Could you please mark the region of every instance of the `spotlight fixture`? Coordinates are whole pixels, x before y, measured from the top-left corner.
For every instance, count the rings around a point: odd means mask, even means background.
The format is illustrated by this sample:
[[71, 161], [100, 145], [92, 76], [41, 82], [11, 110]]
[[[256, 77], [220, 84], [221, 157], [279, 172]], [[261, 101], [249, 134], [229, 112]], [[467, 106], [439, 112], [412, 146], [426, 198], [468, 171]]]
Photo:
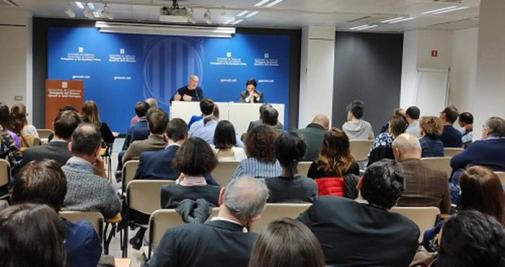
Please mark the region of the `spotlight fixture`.
[[74, 11], [69, 7], [66, 7], [68, 8], [64, 11], [68, 17], [73, 18], [75, 18], [76, 15]]
[[89, 19], [93, 19], [94, 17], [93, 13], [90, 9], [86, 8], [84, 10], [83, 8], [83, 12], [82, 10], [84, 16]]
[[207, 9], [204, 14], [203, 16], [206, 23], [208, 24], [212, 24], [211, 15], [211, 13], [209, 9]]
[[109, 8], [106, 3], [101, 12], [101, 17], [106, 18], [110, 20], [113, 20], [113, 17], [111, 13], [110, 12]]

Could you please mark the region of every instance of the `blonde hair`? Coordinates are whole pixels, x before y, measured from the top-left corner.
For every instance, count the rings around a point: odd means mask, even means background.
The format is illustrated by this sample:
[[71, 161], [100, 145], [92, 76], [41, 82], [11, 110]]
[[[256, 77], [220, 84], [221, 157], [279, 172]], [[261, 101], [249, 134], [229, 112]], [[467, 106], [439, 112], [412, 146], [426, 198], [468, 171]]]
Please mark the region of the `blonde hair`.
[[430, 116], [422, 116], [420, 120], [420, 126], [425, 135], [432, 136], [441, 136], [443, 132], [443, 126], [442, 122], [438, 117]]
[[90, 123], [94, 125], [99, 129], [101, 125], [99, 117], [98, 109], [95, 102], [92, 100], [89, 100], [85, 101], [82, 108], [82, 112], [84, 116], [84, 117], [83, 121], [86, 122]]

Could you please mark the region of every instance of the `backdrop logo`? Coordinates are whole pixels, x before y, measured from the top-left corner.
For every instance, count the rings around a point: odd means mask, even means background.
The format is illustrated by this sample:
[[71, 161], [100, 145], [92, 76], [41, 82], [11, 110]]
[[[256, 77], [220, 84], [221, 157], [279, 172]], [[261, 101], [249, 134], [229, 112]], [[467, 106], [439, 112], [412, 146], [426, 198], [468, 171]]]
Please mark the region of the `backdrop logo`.
[[144, 60], [143, 74], [144, 78], [143, 89], [144, 97], [155, 97], [163, 105], [168, 105], [170, 99], [175, 93], [177, 89], [187, 84], [189, 75], [194, 74], [198, 75], [200, 79], [200, 84], [202, 84], [204, 79], [203, 66], [203, 49], [200, 42], [187, 38], [172, 37], [168, 38], [153, 38], [148, 40], [144, 46], [145, 62]]
[[109, 54], [108, 59], [109, 62], [118, 63], [135, 63], [136, 61], [136, 55], [126, 54], [125, 55], [125, 50], [124, 48], [120, 48], [119, 50], [119, 54]]
[[236, 58], [232, 56], [232, 52], [228, 52], [230, 51], [226, 52], [226, 57], [218, 57], [215, 59], [216, 60], [209, 63], [212, 65], [219, 65], [238, 66], [247, 66], [247, 63], [243, 62], [242, 63], [242, 58]]
[[278, 59], [274, 58], [270, 58], [270, 54], [267, 52], [265, 52], [263, 56], [263, 58], [255, 58], [254, 61], [254, 66], [258, 66], [273, 67], [278, 67], [279, 65]]
[[65, 57], [60, 57], [60, 60], [65, 61], [74, 61], [93, 62], [101, 62], [101, 59], [96, 57], [94, 53], [85, 53], [84, 51], [84, 47], [79, 46], [78, 48], [77, 46], [77, 52], [68, 52]]

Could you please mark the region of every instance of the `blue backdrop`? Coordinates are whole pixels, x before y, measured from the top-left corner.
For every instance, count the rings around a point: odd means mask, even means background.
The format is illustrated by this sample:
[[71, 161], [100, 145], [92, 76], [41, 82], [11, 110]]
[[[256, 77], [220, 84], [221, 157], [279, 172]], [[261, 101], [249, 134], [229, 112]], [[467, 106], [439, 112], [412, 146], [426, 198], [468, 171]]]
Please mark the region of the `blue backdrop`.
[[289, 104], [289, 91], [290, 37], [286, 35], [236, 34], [231, 39], [179, 37], [101, 33], [95, 28], [73, 27], [51, 27], [48, 31], [48, 79], [79, 79], [84, 81], [84, 99], [97, 101], [102, 121], [108, 122], [113, 131], [126, 132], [131, 118], [134, 114], [133, 107], [136, 101], [150, 97], [158, 99], [161, 107], [168, 111], [169, 100], [177, 89], [185, 85], [190, 74], [195, 73], [200, 77], [200, 83], [205, 95], [215, 101], [239, 101], [240, 92], [245, 89], [245, 82], [249, 79], [255, 79], [259, 82], [257, 89], [263, 92], [266, 102], [285, 104], [285, 116], [284, 123], [287, 127]]

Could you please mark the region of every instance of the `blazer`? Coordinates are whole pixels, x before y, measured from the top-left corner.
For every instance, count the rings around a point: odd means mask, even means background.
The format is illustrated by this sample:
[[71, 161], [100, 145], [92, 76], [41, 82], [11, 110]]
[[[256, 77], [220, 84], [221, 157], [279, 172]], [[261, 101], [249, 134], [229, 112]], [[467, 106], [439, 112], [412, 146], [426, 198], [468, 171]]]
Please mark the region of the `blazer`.
[[241, 92], [240, 97], [240, 102], [243, 103], [263, 103], [264, 101], [263, 93], [259, 91], [255, 90], [256, 94], [258, 94], [258, 97], [253, 98], [251, 102], [251, 99], [248, 99], [249, 95], [248, 91], [246, 90], [245, 90]]
[[24, 151], [22, 165], [23, 165], [33, 160], [38, 160], [51, 159], [57, 161], [62, 167], [72, 155], [68, 149], [68, 143], [64, 141], [52, 141], [45, 145], [28, 148]]
[[327, 131], [320, 125], [315, 123], [311, 123], [306, 127], [297, 131], [304, 137], [307, 147], [307, 149], [303, 159], [305, 161], [314, 161], [318, 156], [321, 150], [323, 143], [324, 135]]
[[298, 175], [294, 177], [282, 177], [282, 176], [265, 179], [266, 184], [270, 192], [268, 200], [269, 203], [288, 203], [309, 202], [313, 202], [317, 196], [317, 186], [314, 180]]
[[134, 160], [139, 159], [141, 153], [145, 151], [161, 150], [165, 148], [167, 144], [161, 135], [154, 134], [150, 134], [147, 139], [143, 140], [134, 141], [129, 147], [126, 151], [122, 158], [123, 165], [127, 160]]
[[247, 267], [252, 247], [258, 236], [254, 233], [248, 232], [244, 234], [242, 226], [234, 223], [222, 220], [214, 220], [203, 224], [185, 224], [168, 230], [163, 236], [157, 249], [145, 266], [165, 267], [166, 266], [191, 267], [219, 267], [223, 266], [232, 267]]
[[102, 249], [101, 240], [90, 223], [82, 220], [75, 223], [75, 224], [63, 219], [63, 224], [65, 228], [65, 245], [67, 256], [67, 266], [71, 267], [75, 266], [90, 267], [96, 267], [101, 257]]
[[485, 166], [495, 171], [505, 171], [505, 138], [490, 138], [485, 140], [476, 141], [472, 143], [463, 151], [452, 158], [450, 163], [453, 170], [456, 170], [464, 168], [468, 165], [480, 165]]
[[309, 227], [321, 244], [327, 265], [344, 266], [409, 266], [416, 252], [418, 245], [419, 230], [416, 224], [409, 219], [399, 214], [390, 212], [387, 210], [356, 202], [347, 198], [327, 197], [318, 197], [309, 209], [300, 215], [298, 219]]
[[448, 180], [449, 178], [443, 171], [431, 169], [419, 159], [409, 159], [398, 162], [403, 169], [405, 180], [405, 189], [398, 202], [397, 206], [416, 207], [432, 206], [440, 208], [442, 214], [448, 214], [450, 207], [450, 199], [448, 185]]
[[[247, 132], [248, 132], [254, 128], [258, 126], [263, 125], [263, 122], [261, 120], [257, 120], [255, 121], [251, 121], [248, 127]], [[278, 121], [274, 128], [280, 130], [281, 132], [284, 128], [282, 123]]]
[[126, 150], [133, 141], [147, 139], [150, 133], [147, 120], [145, 117], [143, 117], [139, 119], [139, 120], [136, 124], [130, 127], [127, 133], [127, 135], [124, 142], [122, 150]]
[[444, 147], [462, 147], [462, 133], [456, 129], [451, 125], [444, 125], [443, 132], [439, 139], [444, 143]]
[[181, 201], [185, 199], [190, 199], [195, 201], [200, 198], [205, 200], [211, 204], [216, 207], [220, 205], [218, 202], [220, 190], [220, 186], [213, 185], [199, 186], [184, 186], [178, 184], [174, 185], [166, 185], [161, 188], [161, 208], [167, 209], [168, 208], [176, 208]]
[[444, 145], [441, 140], [437, 137], [431, 136], [425, 136], [420, 139], [420, 143], [422, 150], [422, 157], [443, 157], [444, 155]]

